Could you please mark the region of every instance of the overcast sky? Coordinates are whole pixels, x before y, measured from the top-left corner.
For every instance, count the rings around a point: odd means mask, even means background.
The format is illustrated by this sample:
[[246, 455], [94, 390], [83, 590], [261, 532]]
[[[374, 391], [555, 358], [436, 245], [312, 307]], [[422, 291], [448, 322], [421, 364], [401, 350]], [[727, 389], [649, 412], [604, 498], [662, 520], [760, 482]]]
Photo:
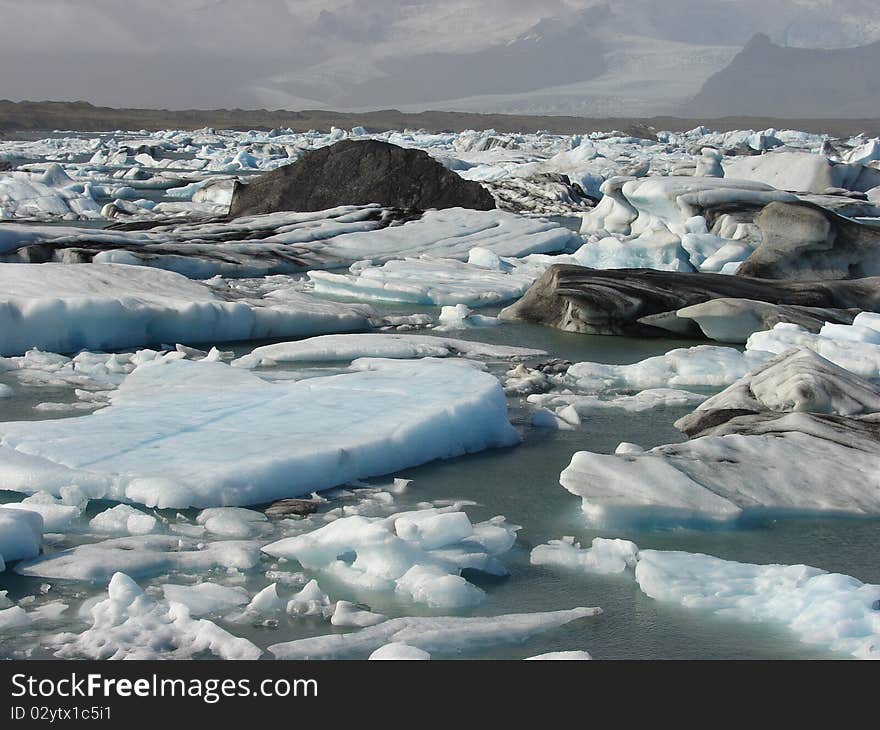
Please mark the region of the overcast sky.
[[[374, 97], [378, 106], [418, 102], [437, 86], [426, 106], [437, 99], [488, 93], [475, 78], [457, 88], [456, 78], [471, 75], [461, 69], [484, 69], [483, 77], [495, 76], [505, 93], [522, 80], [522, 94], [554, 77], [558, 70], [587, 79], [604, 72], [602, 54], [610, 60], [649, 41], [700, 44], [710, 49], [735, 49], [760, 29], [794, 45], [853, 45], [880, 38], [880, 3], [875, 0], [480, 0], [47, 0], [0, 0], [0, 97], [15, 99], [79, 99], [110, 105], [188, 107], [233, 106], [302, 108], [308, 106], [364, 106]], [[729, 56], [721, 51], [705, 65], [724, 63]], [[539, 33], [513, 43], [538, 24]]]

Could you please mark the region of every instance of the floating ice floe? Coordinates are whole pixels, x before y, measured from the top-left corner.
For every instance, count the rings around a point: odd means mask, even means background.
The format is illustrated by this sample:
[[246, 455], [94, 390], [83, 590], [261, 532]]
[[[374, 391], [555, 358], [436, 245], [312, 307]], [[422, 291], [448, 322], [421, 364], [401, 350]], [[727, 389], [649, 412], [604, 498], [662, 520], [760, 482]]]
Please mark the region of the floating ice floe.
[[246, 604], [250, 601], [250, 596], [243, 588], [235, 586], [226, 586], [206, 581], [192, 585], [163, 584], [161, 587], [166, 603], [179, 603], [186, 606], [191, 616], [216, 615]]
[[707, 396], [684, 390], [665, 388], [649, 388], [632, 395], [613, 395], [601, 398], [595, 395], [584, 395], [557, 393], [532, 394], [527, 397], [528, 402], [543, 407], [555, 408], [557, 417], [562, 415], [561, 411], [571, 409], [580, 417], [586, 416], [595, 411], [611, 408], [618, 408], [631, 412], [639, 412], [660, 407], [673, 407], [694, 406], [704, 401]]
[[834, 364], [809, 349], [802, 348], [787, 351], [734, 383], [723, 391], [700, 404], [694, 412], [676, 421], [676, 427], [690, 435], [696, 435], [719, 426], [727, 419], [720, 414], [725, 413], [731, 417], [766, 412], [803, 412], [847, 417], [880, 412], [880, 386]]
[[77, 580], [105, 584], [117, 570], [138, 578], [146, 578], [176, 571], [193, 571], [206, 572], [216, 568], [247, 570], [254, 567], [259, 560], [259, 543], [244, 541], [221, 541], [205, 543], [190, 539], [160, 535], [113, 538], [94, 543], [87, 543], [19, 563], [15, 571], [21, 575], [59, 580]]
[[166, 604], [150, 597], [127, 575], [118, 571], [111, 578], [108, 588], [108, 597], [91, 608], [92, 627], [79, 634], [57, 634], [48, 641], [55, 650], [55, 655], [61, 658], [119, 659], [189, 659], [206, 652], [225, 659], [251, 660], [259, 658], [263, 652], [247, 639], [235, 637], [217, 625], [205, 619], [193, 619], [186, 605], [172, 601]]
[[599, 527], [630, 525], [700, 525], [731, 523], [745, 519], [828, 514], [864, 516], [880, 514], [880, 463], [876, 439], [870, 437], [870, 425], [842, 433], [835, 426], [807, 414], [794, 413], [750, 423], [748, 432], [704, 436], [679, 444], [663, 445], [642, 453], [629, 452], [610, 455], [578, 451], [560, 477], [561, 485], [582, 499], [582, 510], [590, 523]]
[[165, 342], [222, 341], [304, 336], [330, 331], [347, 331], [369, 328], [368, 317], [363, 309], [314, 299], [304, 294], [278, 305], [260, 306], [222, 300], [208, 288], [174, 273], [133, 266], [109, 265], [93, 266], [0, 264], [0, 355], [18, 355], [34, 347], [55, 352], [110, 349]]
[[550, 652], [526, 658], [526, 660], [547, 660], [551, 661], [570, 660], [591, 660], [592, 658], [588, 652], [579, 650], [567, 651]]
[[748, 156], [725, 159], [723, 163], [724, 172], [726, 177], [765, 183], [781, 190], [801, 192], [824, 193], [829, 187], [863, 192], [880, 184], [880, 171], [863, 165], [859, 162], [843, 163], [833, 163], [823, 154], [783, 150], [757, 156]]
[[398, 359], [462, 357], [470, 358], [509, 359], [523, 359], [547, 354], [542, 350], [484, 343], [474, 341], [424, 335], [377, 333], [320, 336], [293, 342], [284, 342], [255, 348], [251, 353], [233, 361], [233, 367], [252, 368], [265, 364], [301, 362], [345, 362], [363, 358], [385, 358]]
[[416, 259], [392, 260], [379, 267], [373, 266], [358, 269], [356, 273], [345, 274], [323, 271], [310, 271], [309, 275], [316, 293], [368, 300], [389, 301], [441, 306], [461, 304], [476, 307], [499, 304], [513, 300], [522, 295], [534, 281], [534, 275], [488, 269], [474, 264], [454, 260], [423, 257]]
[[425, 462], [518, 443], [520, 438], [509, 422], [503, 390], [494, 377], [462, 362], [373, 360], [366, 371], [294, 382], [267, 383], [249, 372], [219, 363], [180, 361], [151, 362], [136, 369], [110, 397], [111, 405], [86, 417], [0, 424], [0, 473], [5, 487], [27, 493], [42, 490], [57, 495], [68, 484], [78, 484], [90, 498], [104, 497], [156, 507], [204, 507], [257, 504], [307, 494], [361, 478], [380, 475]]
[[754, 564], [734, 562], [703, 554], [671, 551], [641, 550], [633, 542], [595, 538], [591, 548], [583, 549], [569, 537], [533, 548], [531, 563], [581, 572], [631, 575], [645, 594], [659, 601], [676, 603], [688, 609], [711, 611], [723, 617], [745, 622], [777, 625], [793, 632], [802, 642], [861, 658], [880, 658], [880, 586], [865, 584], [855, 578], [804, 565]]
[[631, 387], [642, 389], [655, 389], [673, 386], [698, 386], [719, 387], [728, 385], [770, 359], [773, 355], [761, 349], [749, 349], [745, 352], [729, 347], [701, 345], [689, 348], [677, 348], [663, 355], [653, 357], [628, 365], [620, 365], [586, 362], [576, 363], [568, 369], [567, 380], [580, 389], [587, 391], [599, 391], [615, 388]]
[[849, 576], [831, 573], [804, 565], [760, 565], [733, 562], [706, 555], [677, 552], [641, 550], [635, 570], [635, 577], [642, 591], [657, 600], [677, 603], [690, 609], [710, 610], [722, 616], [742, 621], [784, 626], [794, 633], [804, 643], [865, 659], [880, 659], [880, 586], [867, 584]]
[[79, 517], [83, 510], [84, 503], [79, 502], [75, 489], [67, 490], [64, 494], [73, 496], [75, 503], [70, 504], [45, 492], [38, 492], [17, 502], [0, 504], [5, 509], [15, 509], [33, 512], [39, 514], [43, 520], [43, 532], [56, 533], [66, 530], [72, 521]]
[[606, 574], [621, 573], [635, 566], [639, 553], [637, 545], [629, 541], [618, 539], [595, 538], [590, 548], [584, 549], [571, 537], [551, 541], [546, 544], [535, 547], [530, 554], [530, 563], [536, 565], [563, 567], [591, 573]]
[[510, 525], [498, 518], [473, 525], [457, 504], [446, 508], [427, 509], [373, 518], [360, 516], [342, 517], [313, 532], [280, 540], [262, 548], [269, 555], [298, 561], [305, 569], [320, 570], [356, 590], [392, 591], [413, 601], [437, 608], [465, 608], [480, 603], [485, 596], [483, 591], [458, 574], [462, 569], [471, 569], [495, 575], [507, 575], [507, 570], [498, 558], [512, 548], [518, 527]]
[[388, 620], [374, 626], [351, 633], [320, 636], [272, 645], [268, 649], [277, 659], [328, 659], [364, 657], [389, 643], [404, 644], [432, 654], [453, 655], [463, 650], [492, 644], [521, 642], [535, 635], [583, 618], [599, 615], [601, 608], [575, 608], [568, 610], [527, 614], [511, 614], [487, 617], [406, 617]]

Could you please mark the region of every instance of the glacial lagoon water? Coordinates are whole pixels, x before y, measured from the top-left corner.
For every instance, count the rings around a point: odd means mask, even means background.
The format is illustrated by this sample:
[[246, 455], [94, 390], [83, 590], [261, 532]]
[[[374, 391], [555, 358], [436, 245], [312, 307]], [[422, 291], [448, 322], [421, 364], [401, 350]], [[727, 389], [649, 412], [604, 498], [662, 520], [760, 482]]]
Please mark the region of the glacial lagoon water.
[[[578, 449], [611, 453], [621, 440], [648, 447], [685, 438], [671, 425], [688, 408], [659, 408], [638, 413], [606, 408], [585, 418], [581, 431], [551, 431], [530, 426], [522, 399], [511, 398], [511, 420], [525, 438], [519, 447], [485, 452], [405, 470], [397, 475], [414, 481], [410, 489], [395, 499], [395, 512], [432, 500], [464, 500], [475, 503], [465, 509], [474, 522], [501, 515], [521, 527], [514, 549], [503, 558], [511, 574], [503, 579], [467, 576], [487, 592], [486, 601], [461, 615], [485, 615], [565, 609], [577, 606], [602, 606], [604, 615], [582, 619], [519, 644], [496, 646], [453, 654], [450, 658], [520, 658], [550, 651], [587, 650], [597, 659], [780, 658], [832, 658], [836, 655], [802, 644], [785, 629], [768, 624], [756, 625], [656, 601], [643, 594], [630, 576], [603, 576], [529, 565], [530, 548], [563, 536], [573, 536], [586, 547], [595, 536], [628, 538], [643, 548], [700, 552], [742, 562], [805, 564], [848, 574], [870, 583], [880, 583], [880, 520], [798, 519], [760, 523], [737, 529], [598, 532], [585, 526], [579, 499], [559, 486], [558, 475]], [[550, 357], [628, 364], [693, 342], [584, 336], [523, 324], [505, 324], [500, 327], [455, 331], [450, 336], [546, 349]], [[282, 617], [269, 624], [220, 624], [260, 646], [337, 631], [319, 619]], [[449, 614], [408, 603], [393, 595], [356, 592], [319, 576], [322, 588], [335, 599], [349, 599], [391, 616]], [[16, 398], [0, 402], [0, 421], [49, 416], [32, 411], [36, 401], [73, 400], [72, 394], [40, 387], [27, 389]], [[81, 601], [103, 592], [103, 587], [50, 580], [52, 598], [71, 604], [70, 626], [53, 626], [52, 630], [82, 630], [83, 624], [74, 618]], [[6, 571], [2, 586], [13, 600], [38, 593], [45, 580], [20, 577]], [[20, 635], [3, 637], [0, 655], [40, 645], [38, 626]], [[243, 584], [252, 594], [266, 585], [265, 565]], [[46, 549], [55, 550], [72, 545], [85, 538], [67, 535]], [[141, 581], [144, 586], [195, 579], [195, 575]], [[323, 510], [359, 500], [356, 493], [329, 501]], [[87, 510], [90, 516], [112, 505], [94, 501]], [[414, 307], [384, 307], [390, 313], [414, 312]], [[33, 658], [52, 656], [42, 648], [33, 648]], [[242, 354], [255, 345], [250, 343], [231, 348]], [[0, 502], [12, 498], [12, 494], [0, 492]], [[297, 363], [297, 372], [308, 370], [308, 364]], [[507, 366], [491, 366], [500, 375]], [[196, 511], [183, 513], [192, 520]], [[164, 515], [175, 520], [174, 510]]]

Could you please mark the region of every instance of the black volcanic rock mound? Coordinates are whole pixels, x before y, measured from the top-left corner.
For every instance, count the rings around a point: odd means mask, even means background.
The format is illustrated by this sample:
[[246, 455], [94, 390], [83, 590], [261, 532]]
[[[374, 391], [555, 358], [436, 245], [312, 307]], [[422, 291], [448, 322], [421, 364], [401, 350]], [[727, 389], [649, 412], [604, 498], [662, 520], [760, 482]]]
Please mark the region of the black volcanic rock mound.
[[420, 209], [461, 207], [482, 210], [495, 209], [495, 203], [491, 194], [478, 183], [466, 180], [444, 167], [424, 151], [406, 148], [376, 140], [344, 140], [335, 144], [309, 152], [296, 162], [262, 175], [249, 184], [236, 186], [230, 209], [230, 217], [285, 211], [319, 211], [342, 205], [360, 205], [374, 203], [389, 207], [409, 209]]
[[813, 118], [826, 116], [838, 118], [880, 117], [880, 42], [858, 47], [833, 49], [821, 49], [785, 47], [774, 44], [766, 35], [757, 34], [727, 66], [709, 78], [695, 98], [682, 110], [685, 115], [704, 119], [740, 115], [746, 110], [755, 115]]

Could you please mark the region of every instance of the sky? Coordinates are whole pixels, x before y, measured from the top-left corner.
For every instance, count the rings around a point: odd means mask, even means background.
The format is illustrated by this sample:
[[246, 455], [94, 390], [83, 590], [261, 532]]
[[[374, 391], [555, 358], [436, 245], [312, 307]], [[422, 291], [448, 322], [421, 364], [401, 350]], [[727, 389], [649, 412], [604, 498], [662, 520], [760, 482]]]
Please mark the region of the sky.
[[651, 110], [697, 92], [704, 78], [724, 67], [753, 34], [764, 30], [777, 42], [812, 47], [855, 46], [880, 39], [880, 3], [873, 0], [363, 0], [0, 0], [0, 99], [84, 100], [103, 105], [180, 108], [238, 107], [367, 109], [396, 107], [401, 109], [454, 108], [482, 111], [566, 112], [603, 104]]

